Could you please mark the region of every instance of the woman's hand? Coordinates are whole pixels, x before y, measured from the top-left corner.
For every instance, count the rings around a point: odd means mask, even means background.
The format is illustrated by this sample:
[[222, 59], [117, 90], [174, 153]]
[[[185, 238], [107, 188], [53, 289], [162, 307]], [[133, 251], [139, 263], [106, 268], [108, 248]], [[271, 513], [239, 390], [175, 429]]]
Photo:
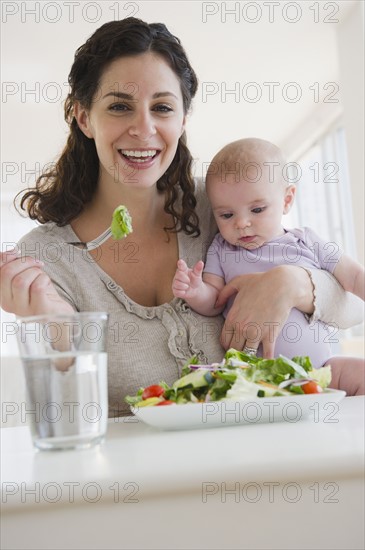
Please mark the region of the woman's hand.
[[6, 311], [22, 317], [42, 314], [55, 313], [72, 313], [73, 309], [70, 304], [61, 298], [54, 287], [49, 277], [42, 269], [42, 263], [30, 257], [20, 257], [19, 253], [14, 248], [14, 250], [0, 254], [1, 296], [1, 307]]
[[302, 268], [290, 266], [279, 266], [265, 273], [260, 273], [238, 276], [225, 286], [220, 294], [216, 305], [221, 306], [232, 294], [238, 293], [227, 316], [221, 335], [221, 344], [226, 349], [232, 347], [241, 350], [245, 347], [257, 349], [261, 342], [263, 346], [263, 358], [273, 358], [276, 339], [289, 315], [292, 308], [296, 307], [306, 313], [311, 313], [313, 309], [313, 289], [308, 273]]

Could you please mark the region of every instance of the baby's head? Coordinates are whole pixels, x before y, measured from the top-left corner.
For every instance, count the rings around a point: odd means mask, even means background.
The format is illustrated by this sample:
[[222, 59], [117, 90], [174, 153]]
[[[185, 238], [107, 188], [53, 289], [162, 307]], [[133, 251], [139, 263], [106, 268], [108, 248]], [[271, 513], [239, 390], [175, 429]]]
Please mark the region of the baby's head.
[[283, 156], [279, 148], [270, 142], [255, 138], [246, 138], [228, 144], [215, 155], [209, 167], [206, 180], [207, 192], [220, 233], [231, 244], [236, 245], [249, 249], [254, 249], [284, 233], [281, 224], [282, 215], [287, 213], [291, 207], [294, 199], [295, 189], [294, 185], [288, 185], [283, 176], [285, 164]]

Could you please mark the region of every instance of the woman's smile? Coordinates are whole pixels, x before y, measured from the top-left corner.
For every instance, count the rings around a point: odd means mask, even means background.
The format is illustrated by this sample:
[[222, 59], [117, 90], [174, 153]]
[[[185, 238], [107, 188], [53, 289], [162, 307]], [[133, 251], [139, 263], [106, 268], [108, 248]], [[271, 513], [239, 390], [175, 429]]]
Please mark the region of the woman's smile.
[[154, 149], [118, 149], [119, 154], [127, 165], [132, 167], [138, 170], [143, 169], [150, 168], [153, 164], [156, 159], [161, 152], [160, 150]]

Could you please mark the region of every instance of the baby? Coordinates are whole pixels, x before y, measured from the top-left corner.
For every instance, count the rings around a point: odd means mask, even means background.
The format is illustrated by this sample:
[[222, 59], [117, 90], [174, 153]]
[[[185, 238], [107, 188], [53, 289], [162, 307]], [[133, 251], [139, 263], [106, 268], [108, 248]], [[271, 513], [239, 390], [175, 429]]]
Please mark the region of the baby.
[[[226, 283], [238, 275], [265, 271], [279, 265], [288, 264], [310, 268], [326, 269], [333, 274], [344, 288], [364, 299], [364, 270], [362, 266], [341, 252], [335, 243], [326, 243], [309, 228], [297, 229], [284, 229], [281, 223], [282, 215], [288, 213], [292, 206], [295, 194], [295, 186], [287, 184], [283, 177], [284, 159], [279, 148], [265, 140], [250, 138], [236, 141], [227, 145], [214, 157], [207, 174], [206, 189], [219, 230], [208, 251], [204, 271], [204, 263], [200, 260], [191, 270], [183, 260], [179, 260], [172, 286], [174, 296], [184, 299], [192, 309], [203, 315], [214, 316], [222, 312], [223, 308], [217, 309], [215, 305], [219, 293]], [[364, 360], [341, 357], [331, 358], [330, 342], [335, 330], [319, 322], [310, 325], [305, 315], [297, 309], [293, 309], [276, 342], [275, 357], [280, 354], [290, 357], [298, 355], [309, 355], [314, 366], [318, 368], [326, 364], [338, 364], [339, 373], [343, 365], [356, 364], [357, 373], [364, 368]], [[228, 303], [224, 312], [226, 316], [234, 297]], [[261, 346], [256, 353], [261, 355]]]

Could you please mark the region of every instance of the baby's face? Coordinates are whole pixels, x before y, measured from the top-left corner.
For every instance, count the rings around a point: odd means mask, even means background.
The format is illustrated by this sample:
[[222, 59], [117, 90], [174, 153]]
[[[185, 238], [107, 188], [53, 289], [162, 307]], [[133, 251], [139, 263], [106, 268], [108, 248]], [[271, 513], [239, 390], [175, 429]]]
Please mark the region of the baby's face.
[[224, 239], [231, 244], [248, 249], [255, 249], [283, 234], [283, 229], [281, 223], [282, 215], [288, 212], [292, 204], [295, 191], [293, 186], [286, 187], [282, 181], [276, 182], [270, 181], [269, 174], [263, 174], [256, 182], [254, 177], [249, 176], [249, 180], [240, 179], [237, 183], [235, 174], [227, 174], [225, 178], [217, 175], [207, 175], [207, 192], [219, 230]]

